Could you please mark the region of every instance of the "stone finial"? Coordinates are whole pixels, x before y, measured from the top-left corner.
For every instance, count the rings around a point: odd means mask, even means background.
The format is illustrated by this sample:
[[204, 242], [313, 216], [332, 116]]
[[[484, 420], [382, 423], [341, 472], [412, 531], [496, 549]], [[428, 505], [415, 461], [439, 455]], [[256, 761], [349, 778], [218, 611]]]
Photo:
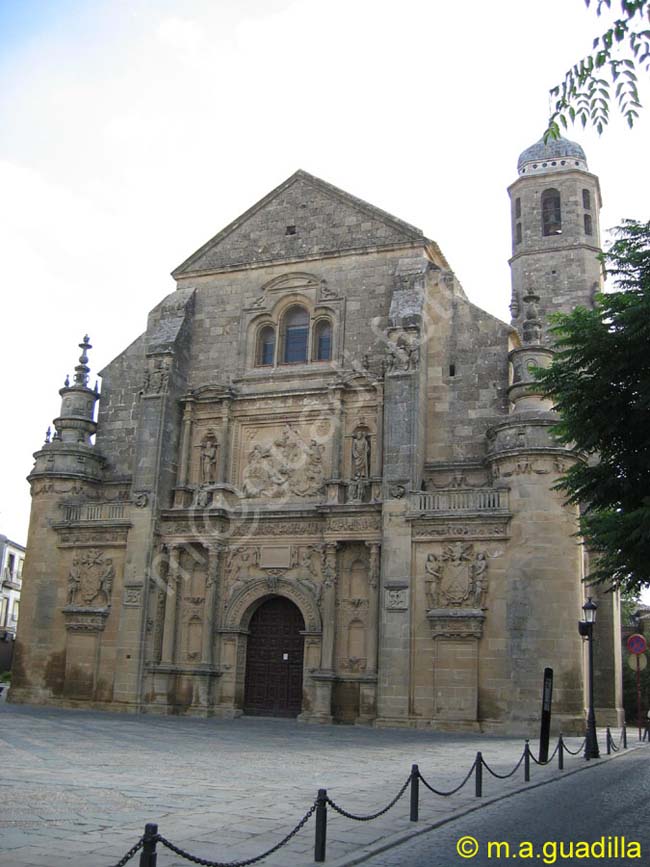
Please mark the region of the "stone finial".
[[45, 437], [45, 444], [49, 444], [51, 441], [51, 428], [52, 427], [48, 426]]
[[542, 337], [542, 323], [540, 317], [538, 305], [539, 297], [532, 289], [528, 291], [523, 300], [526, 305], [523, 324], [522, 323], [523, 342], [527, 344], [536, 344], [540, 342]]
[[87, 352], [92, 346], [89, 342], [89, 338], [86, 334], [78, 347], [82, 349], [82, 353], [79, 359], [79, 363], [75, 368], [74, 380], [76, 385], [86, 387], [88, 382], [89, 367], [87, 366], [88, 358]]
[[69, 375], [66, 375], [66, 377], [64, 381], [64, 387], [68, 388], [70, 384], [70, 380]]

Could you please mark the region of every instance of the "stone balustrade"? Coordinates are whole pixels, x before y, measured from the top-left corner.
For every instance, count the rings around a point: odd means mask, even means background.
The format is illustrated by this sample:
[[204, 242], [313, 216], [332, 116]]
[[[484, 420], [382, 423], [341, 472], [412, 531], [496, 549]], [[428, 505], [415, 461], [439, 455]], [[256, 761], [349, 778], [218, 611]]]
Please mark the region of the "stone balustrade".
[[486, 489], [443, 489], [431, 492], [419, 492], [411, 494], [411, 511], [432, 513], [439, 512], [492, 512], [508, 510], [508, 491], [503, 489], [484, 488]]

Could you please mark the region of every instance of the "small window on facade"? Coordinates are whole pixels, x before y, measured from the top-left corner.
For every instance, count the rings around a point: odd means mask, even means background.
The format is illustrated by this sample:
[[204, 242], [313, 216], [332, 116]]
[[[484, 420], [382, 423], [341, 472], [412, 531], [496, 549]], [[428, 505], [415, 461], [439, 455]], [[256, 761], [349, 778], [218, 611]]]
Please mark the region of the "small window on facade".
[[521, 201], [518, 197], [515, 201], [515, 218], [518, 219], [521, 217]]
[[331, 360], [332, 340], [332, 327], [329, 321], [322, 320], [318, 323], [315, 331], [314, 344], [314, 359], [317, 361], [327, 361]]
[[265, 326], [259, 333], [257, 350], [256, 363], [257, 366], [268, 366], [273, 365], [275, 353], [275, 329], [271, 326]]
[[522, 241], [522, 227], [521, 223], [517, 223], [516, 226], [515, 240], [517, 244], [521, 243]]
[[583, 189], [582, 191], [583, 207], [588, 210], [591, 210], [590, 191], [587, 189]]
[[588, 214], [584, 214], [584, 230], [586, 235], [593, 235], [593, 230], [592, 217]]
[[284, 334], [283, 363], [298, 363], [307, 361], [309, 333], [309, 317], [307, 311], [301, 307], [291, 307], [285, 316], [283, 334]]
[[296, 226], [294, 225], [287, 225], [286, 228], [285, 234], [288, 235], [295, 235], [296, 233]]
[[542, 212], [542, 224], [543, 236], [548, 236], [557, 235], [562, 233], [561, 218], [561, 201], [559, 191], [554, 189], [547, 189], [542, 194], [541, 200]]
[[449, 366], [449, 375], [450, 377], [454, 377], [456, 373], [455, 363], [451, 363]]

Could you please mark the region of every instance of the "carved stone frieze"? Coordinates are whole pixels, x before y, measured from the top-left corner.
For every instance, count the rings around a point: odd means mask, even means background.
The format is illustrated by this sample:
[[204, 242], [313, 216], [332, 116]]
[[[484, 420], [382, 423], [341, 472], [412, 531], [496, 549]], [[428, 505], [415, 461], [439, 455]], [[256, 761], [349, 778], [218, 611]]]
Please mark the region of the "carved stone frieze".
[[351, 657], [339, 661], [339, 666], [341, 670], [353, 673], [361, 673], [366, 671], [367, 665], [367, 661], [365, 658]]
[[469, 521], [465, 522], [432, 520], [416, 522], [413, 527], [413, 536], [416, 540], [431, 539], [443, 540], [447, 539], [486, 540], [497, 538], [505, 539], [508, 535], [508, 520], [503, 518], [493, 521]]
[[361, 533], [368, 530], [379, 530], [381, 527], [381, 517], [373, 515], [364, 515], [357, 517], [353, 516], [343, 517], [332, 517], [328, 518], [326, 530], [330, 533], [332, 532], [351, 533]]
[[127, 541], [127, 530], [113, 530], [109, 529], [103, 530], [95, 527], [91, 529], [80, 528], [71, 531], [59, 530], [60, 547], [117, 547], [125, 546]]
[[68, 605], [63, 610], [65, 621], [65, 628], [69, 631], [94, 633], [103, 631], [110, 612], [110, 608], [83, 608], [72, 605]]
[[313, 536], [321, 534], [323, 526], [320, 522], [312, 521], [273, 521], [263, 520], [257, 521], [253, 519], [248, 523], [242, 522], [241, 527], [232, 534], [236, 537], [259, 536], [269, 536], [267, 537], [306, 535]]
[[485, 618], [484, 611], [466, 608], [444, 608], [442, 609], [432, 609], [427, 612], [427, 617], [431, 630], [432, 638], [450, 638], [461, 639], [465, 638], [478, 639], [482, 638], [483, 625]]

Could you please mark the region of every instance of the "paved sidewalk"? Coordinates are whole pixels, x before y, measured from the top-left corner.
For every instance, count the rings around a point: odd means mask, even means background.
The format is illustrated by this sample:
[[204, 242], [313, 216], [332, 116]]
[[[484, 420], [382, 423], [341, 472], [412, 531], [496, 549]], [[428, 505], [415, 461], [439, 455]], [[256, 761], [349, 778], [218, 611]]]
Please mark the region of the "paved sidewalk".
[[[419, 764], [422, 774], [438, 789], [452, 788], [462, 780], [480, 748], [486, 761], [499, 773], [510, 771], [522, 753], [522, 739], [335, 726], [305, 726], [290, 720], [251, 718], [227, 721], [69, 711], [10, 705], [0, 703], [0, 753], [3, 759], [3, 794], [0, 804], [0, 864], [4, 867], [110, 867], [138, 840], [146, 821], [158, 821], [160, 832], [178, 845], [203, 858], [227, 861], [256, 856], [285, 836], [313, 803], [318, 787], [326, 787], [331, 798], [353, 813], [371, 813], [389, 803], [407, 778], [413, 761]], [[390, 812], [373, 822], [353, 822], [329, 811], [327, 863], [348, 861], [365, 848], [384, 845], [397, 834], [410, 830], [408, 792]], [[434, 797], [421, 786], [420, 827], [477, 805], [472, 779], [459, 793], [449, 798]], [[285, 847], [262, 863], [282, 867], [313, 863], [314, 817]], [[484, 799], [522, 787], [523, 767], [508, 781], [495, 780], [484, 770]], [[176, 867], [190, 863], [159, 847], [158, 867]], [[531, 764], [532, 783], [558, 775], [556, 763], [543, 769]], [[584, 765], [583, 758], [566, 756], [566, 770]], [[575, 749], [581, 741], [570, 738], [569, 745]]]

